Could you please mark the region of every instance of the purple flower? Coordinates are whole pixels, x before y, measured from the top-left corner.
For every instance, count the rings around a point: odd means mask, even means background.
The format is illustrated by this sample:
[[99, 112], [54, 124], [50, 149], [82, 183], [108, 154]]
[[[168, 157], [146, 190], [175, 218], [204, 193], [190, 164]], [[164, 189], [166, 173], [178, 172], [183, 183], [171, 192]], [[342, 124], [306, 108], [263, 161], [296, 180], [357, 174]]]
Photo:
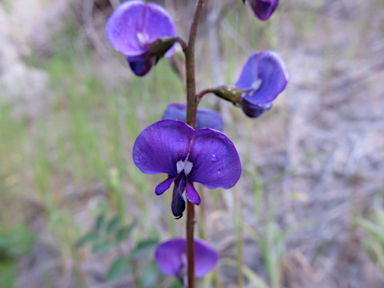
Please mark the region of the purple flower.
[[279, 0], [249, 0], [249, 4], [255, 14], [259, 19], [264, 21], [269, 19], [277, 7], [279, 3]]
[[162, 7], [154, 3], [150, 3], [146, 4], [138, 0], [134, 0], [121, 3], [114, 12], [109, 19], [106, 26], [106, 36], [112, 47], [126, 56], [132, 70], [137, 76], [142, 76], [148, 73], [151, 68], [164, 53], [168, 57], [172, 56], [174, 48], [173, 47], [167, 51], [162, 51], [162, 55], [154, 55], [150, 44], [162, 37], [172, 37], [177, 35], [175, 24], [166, 10]]
[[199, 205], [201, 201], [200, 197], [193, 185], [193, 182], [197, 182], [211, 189], [215, 189], [219, 187], [227, 189], [233, 187], [240, 177], [241, 171], [241, 166], [238, 154], [233, 144], [228, 137], [218, 131], [210, 129], [203, 129], [195, 130], [186, 124], [182, 122], [171, 120], [163, 120], [153, 124], [142, 131], [136, 140], [133, 149], [133, 160], [136, 166], [145, 174], [159, 174], [164, 173], [168, 174], [168, 178], [156, 186], [155, 193], [159, 195], [163, 194], [171, 185], [174, 182], [173, 194], [171, 208], [175, 217], [180, 218], [185, 208], [185, 201], [182, 194], [185, 190], [186, 198], [195, 205]]
[[[217, 130], [222, 132], [224, 127], [221, 114], [215, 111], [207, 109], [201, 109], [197, 109], [196, 125], [196, 129], [209, 128]], [[167, 119], [176, 120], [186, 123], [186, 103], [170, 103], [164, 113], [162, 119], [163, 120]]]
[[[159, 268], [165, 275], [173, 275], [183, 280], [187, 270], [187, 253], [186, 240], [182, 238], [175, 238], [168, 241], [161, 243], [157, 248], [155, 252], [155, 257]], [[213, 247], [206, 242], [200, 239], [195, 239], [195, 275], [197, 278], [202, 277], [213, 270], [218, 261], [219, 257]]]
[[266, 110], [269, 110], [272, 106], [272, 102], [286, 87], [288, 80], [288, 73], [285, 65], [279, 54], [273, 51], [267, 51], [263, 52], [254, 52], [248, 59], [243, 68], [239, 78], [235, 85], [239, 88], [245, 90], [241, 95], [241, 105], [243, 110], [246, 115], [253, 118], [257, 117]]

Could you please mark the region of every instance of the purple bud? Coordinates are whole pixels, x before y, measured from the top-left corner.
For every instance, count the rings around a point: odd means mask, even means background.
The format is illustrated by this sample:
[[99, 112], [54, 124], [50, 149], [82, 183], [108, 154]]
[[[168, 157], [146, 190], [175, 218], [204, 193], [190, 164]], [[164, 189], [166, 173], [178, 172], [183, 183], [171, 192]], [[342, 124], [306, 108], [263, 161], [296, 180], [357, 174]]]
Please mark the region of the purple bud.
[[[159, 244], [155, 252], [155, 257], [159, 268], [165, 275], [172, 275], [181, 279], [182, 279], [186, 276], [187, 266], [187, 251], [186, 240], [182, 238], [175, 238]], [[195, 239], [195, 276], [198, 278], [202, 277], [214, 269], [218, 261], [219, 257], [217, 253], [211, 245], [200, 239]]]
[[265, 51], [263, 52], [254, 52], [248, 59], [243, 68], [239, 78], [235, 85], [239, 88], [243, 89], [244, 91], [241, 95], [241, 103], [243, 111], [247, 116], [255, 118], [262, 114], [262, 112], [271, 108], [273, 102], [276, 98], [286, 87], [288, 80], [288, 73], [285, 65], [279, 54], [273, 51]]
[[[222, 116], [217, 112], [212, 110], [197, 108], [196, 123], [196, 129], [210, 128], [217, 130], [221, 132], [223, 131], [224, 125], [222, 120]], [[170, 103], [164, 113], [162, 119], [163, 120], [167, 119], [180, 121], [186, 123], [186, 103]]]
[[155, 63], [157, 58], [153, 57], [149, 57], [149, 56], [145, 54], [141, 56], [126, 57], [128, 63], [133, 72], [138, 76], [143, 76], [147, 74]]
[[254, 13], [260, 20], [264, 21], [269, 19], [277, 7], [279, 3], [279, 0], [250, 0], [249, 3]]
[[243, 111], [248, 117], [255, 118], [259, 117], [263, 112], [272, 108], [272, 102], [263, 103], [255, 105], [249, 102], [245, 99], [243, 99], [242, 105], [242, 109]]
[[[134, 73], [139, 76], [142, 76], [149, 72], [152, 67], [162, 55], [153, 55], [150, 44], [163, 37], [173, 37], [177, 35], [175, 24], [166, 10], [158, 4], [150, 3], [146, 4], [141, 1], [134, 0], [124, 2], [120, 4], [108, 20], [106, 27], [106, 36], [112, 47], [126, 56], [129, 63]], [[174, 46], [167, 51], [163, 51], [168, 58], [173, 55]]]

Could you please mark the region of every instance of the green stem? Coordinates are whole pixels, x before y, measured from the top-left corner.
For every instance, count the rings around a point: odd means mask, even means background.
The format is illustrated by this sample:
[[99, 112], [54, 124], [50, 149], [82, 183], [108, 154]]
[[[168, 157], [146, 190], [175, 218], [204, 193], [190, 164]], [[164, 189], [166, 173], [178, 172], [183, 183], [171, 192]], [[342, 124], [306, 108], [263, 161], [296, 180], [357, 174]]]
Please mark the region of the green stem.
[[223, 85], [215, 87], [211, 87], [204, 89], [197, 94], [196, 97], [198, 103], [201, 100], [205, 94], [213, 93], [220, 98], [233, 103], [233, 104], [237, 106], [241, 106], [242, 99], [241, 98], [242, 93], [243, 94], [244, 90], [241, 89], [234, 86]]
[[[203, 5], [205, 0], [198, 0], [195, 10], [193, 20], [191, 26], [188, 44], [187, 48], [184, 50], [186, 62], [186, 79], [187, 101], [187, 122], [191, 127], [195, 128], [196, 122], [197, 102], [196, 97], [195, 74], [195, 43], [197, 31]], [[194, 233], [195, 215], [194, 206], [191, 202], [187, 201], [187, 215], [186, 228], [188, 272], [188, 288], [195, 288], [195, 280], [194, 237]]]

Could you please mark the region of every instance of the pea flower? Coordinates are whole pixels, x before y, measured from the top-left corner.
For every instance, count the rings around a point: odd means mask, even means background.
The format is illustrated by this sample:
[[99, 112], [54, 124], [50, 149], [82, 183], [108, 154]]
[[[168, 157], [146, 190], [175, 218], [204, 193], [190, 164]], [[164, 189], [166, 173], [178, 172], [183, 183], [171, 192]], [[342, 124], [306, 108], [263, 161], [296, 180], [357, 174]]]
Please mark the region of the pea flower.
[[[211, 110], [198, 108], [196, 118], [196, 129], [209, 128], [217, 130], [223, 132], [224, 125], [222, 120], [222, 116], [218, 112]], [[167, 119], [176, 120], [186, 123], [186, 103], [170, 103], [164, 113], [162, 118], [163, 120]]]
[[[175, 238], [159, 244], [155, 252], [155, 258], [159, 268], [163, 274], [175, 276], [182, 280], [185, 278], [187, 270], [187, 253], [186, 240], [182, 238]], [[202, 277], [215, 268], [219, 258], [218, 254], [210, 244], [200, 239], [195, 239], [195, 276], [198, 278]]]
[[273, 51], [264, 51], [262, 52], [255, 52], [251, 54], [244, 66], [235, 86], [244, 90], [240, 97], [240, 104], [245, 114], [250, 117], [255, 118], [261, 115], [265, 110], [269, 110], [272, 106], [272, 103], [276, 98], [285, 88], [288, 81], [288, 73], [285, 65], [279, 54]]
[[251, 7], [254, 13], [260, 20], [264, 21], [269, 19], [277, 7], [279, 3], [279, 0], [249, 0], [249, 4]]
[[233, 144], [228, 137], [218, 131], [209, 128], [195, 130], [183, 122], [172, 120], [162, 120], [151, 125], [142, 131], [137, 138], [134, 144], [133, 151], [133, 160], [136, 166], [145, 174], [159, 174], [164, 173], [168, 174], [168, 178], [155, 187], [155, 195], [162, 195], [174, 182], [171, 210], [176, 218], [181, 218], [182, 214], [185, 209], [185, 201], [182, 194], [185, 190], [187, 200], [196, 205], [199, 205], [201, 201], [200, 197], [193, 185], [193, 182], [197, 182], [211, 189], [215, 189], [219, 187], [227, 189], [233, 187], [240, 177], [241, 171], [241, 166], [238, 154]]
[[[168, 57], [172, 56], [174, 48], [173, 47], [174, 42], [168, 43], [155, 42], [163, 37], [173, 37], [177, 35], [175, 24], [166, 10], [160, 5], [153, 3], [146, 4], [138, 0], [122, 2], [113, 13], [106, 24], [106, 35], [108, 40], [113, 48], [125, 55], [128, 62], [133, 72], [139, 76], [143, 76], [148, 73], [153, 65], [157, 63], [158, 59], [164, 55]], [[154, 44], [159, 45], [154, 50]]]

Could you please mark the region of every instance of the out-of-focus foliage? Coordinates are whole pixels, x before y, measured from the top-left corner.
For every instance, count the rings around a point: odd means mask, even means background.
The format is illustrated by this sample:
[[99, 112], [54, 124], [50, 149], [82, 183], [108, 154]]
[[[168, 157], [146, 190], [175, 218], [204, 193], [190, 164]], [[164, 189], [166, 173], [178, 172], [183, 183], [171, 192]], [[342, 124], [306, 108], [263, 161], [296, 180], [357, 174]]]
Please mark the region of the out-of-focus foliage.
[[17, 271], [17, 262], [18, 258], [24, 255], [29, 252], [35, 240], [35, 235], [29, 228], [22, 224], [14, 227], [11, 231], [5, 232], [0, 232], [0, 287], [5, 288], [12, 288], [15, 283]]
[[356, 222], [360, 227], [364, 229], [368, 236], [364, 239], [363, 244], [366, 251], [374, 263], [384, 272], [384, 212], [383, 208], [379, 205], [375, 205], [373, 212], [370, 219], [365, 219], [361, 217], [357, 218]]

